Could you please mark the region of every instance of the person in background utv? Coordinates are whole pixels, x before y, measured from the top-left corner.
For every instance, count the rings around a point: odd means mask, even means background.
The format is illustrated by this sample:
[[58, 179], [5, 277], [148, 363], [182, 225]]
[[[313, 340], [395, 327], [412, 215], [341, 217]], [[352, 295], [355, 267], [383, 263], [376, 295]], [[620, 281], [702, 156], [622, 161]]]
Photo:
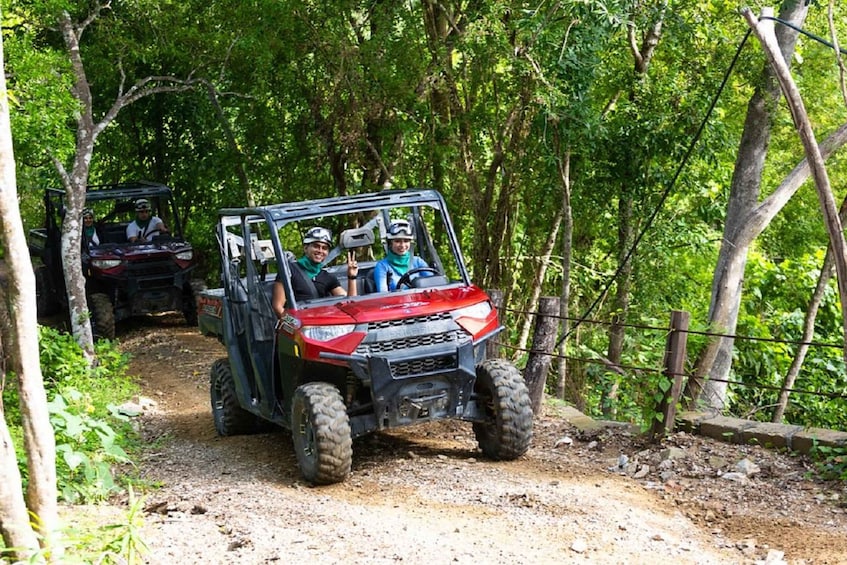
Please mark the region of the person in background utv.
[[144, 242], [152, 240], [152, 237], [168, 233], [168, 231], [163, 221], [157, 216], [151, 216], [151, 210], [149, 200], [142, 198], [135, 201], [136, 219], [127, 226], [126, 233], [128, 242]]
[[[304, 255], [297, 260], [289, 263], [292, 274], [291, 282], [296, 301], [331, 296], [357, 296], [356, 280], [358, 273], [358, 266], [354, 252], [349, 251], [347, 258], [347, 291], [341, 286], [336, 276], [321, 267], [332, 246], [332, 235], [329, 229], [321, 227], [312, 227], [306, 233], [303, 239]], [[284, 287], [282, 278], [284, 275], [281, 271], [277, 276], [273, 289], [272, 306], [279, 319], [283, 316], [286, 302]]]
[[83, 225], [83, 232], [84, 243], [86, 248], [100, 244], [100, 239], [94, 224], [94, 212], [89, 208], [85, 208], [82, 213]]
[[[388, 228], [386, 237], [389, 242], [389, 246], [386, 257], [377, 263], [374, 268], [374, 276], [377, 292], [384, 292], [397, 290], [397, 282], [404, 274], [413, 269], [428, 267], [427, 263], [419, 257], [411, 254], [411, 245], [413, 237], [412, 227], [408, 221], [399, 220], [392, 223]], [[428, 276], [432, 273], [421, 273], [420, 276]]]

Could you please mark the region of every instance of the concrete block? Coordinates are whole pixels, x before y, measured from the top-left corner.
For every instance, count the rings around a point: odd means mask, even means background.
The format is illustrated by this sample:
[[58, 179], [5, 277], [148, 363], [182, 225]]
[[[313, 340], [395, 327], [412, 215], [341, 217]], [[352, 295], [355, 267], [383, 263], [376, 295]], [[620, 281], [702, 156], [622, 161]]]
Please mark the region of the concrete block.
[[792, 437], [803, 429], [801, 426], [759, 422], [755, 422], [753, 426], [741, 431], [742, 442], [746, 444], [753, 444], [762, 446], [768, 448], [789, 448]]
[[847, 447], [847, 432], [836, 431], [832, 430], [817, 428], [807, 428], [800, 431], [793, 435], [789, 446], [792, 450], [807, 454], [811, 452], [814, 445], [815, 444], [831, 447]]
[[713, 418], [714, 414], [708, 412], [690, 411], [683, 411], [676, 414], [675, 428], [680, 431], [693, 434], [699, 434], [700, 424], [704, 421]]
[[722, 416], [715, 416], [701, 422], [699, 427], [701, 435], [721, 441], [733, 443], [740, 443], [743, 441], [742, 432], [747, 429], [752, 427], [757, 423], [747, 420]]
[[576, 409], [570, 406], [565, 406], [558, 409], [557, 410], [560, 416], [572, 425], [582, 432], [588, 432], [600, 430], [605, 427], [603, 423], [595, 420]]

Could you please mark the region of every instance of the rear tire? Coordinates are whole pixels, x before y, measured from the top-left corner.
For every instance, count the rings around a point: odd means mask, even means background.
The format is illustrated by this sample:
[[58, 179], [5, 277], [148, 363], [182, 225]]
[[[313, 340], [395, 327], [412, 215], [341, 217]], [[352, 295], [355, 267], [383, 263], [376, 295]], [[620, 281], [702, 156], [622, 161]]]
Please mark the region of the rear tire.
[[92, 331], [95, 338], [114, 340], [116, 335], [114, 310], [109, 296], [103, 293], [95, 293], [88, 296], [89, 310], [91, 314], [91, 321]]
[[36, 294], [37, 316], [49, 316], [55, 314], [59, 309], [59, 303], [55, 295], [56, 290], [54, 289], [50, 279], [49, 272], [47, 266], [41, 265], [34, 270], [36, 285]]
[[239, 403], [231, 367], [227, 358], [222, 358], [213, 363], [210, 374], [210, 391], [211, 405], [215, 428], [219, 435], [226, 436], [256, 433], [259, 428], [257, 416], [243, 409]]
[[314, 484], [330, 484], [344, 481], [350, 472], [352, 464], [352, 444], [351, 429], [345, 405], [339, 392], [332, 384], [320, 382], [303, 384], [296, 389], [292, 403], [292, 437], [299, 466], [305, 479]]
[[206, 289], [206, 285], [201, 281], [195, 280], [185, 285], [183, 292], [183, 298], [182, 311], [188, 326], [196, 327], [198, 324], [197, 298], [202, 291]]
[[533, 434], [533, 416], [529, 392], [519, 371], [510, 362], [500, 359], [489, 359], [477, 366], [477, 378], [474, 388], [478, 403], [483, 407], [486, 421], [473, 423], [473, 429], [479, 445], [484, 455], [494, 460], [511, 460], [520, 457], [528, 450]]

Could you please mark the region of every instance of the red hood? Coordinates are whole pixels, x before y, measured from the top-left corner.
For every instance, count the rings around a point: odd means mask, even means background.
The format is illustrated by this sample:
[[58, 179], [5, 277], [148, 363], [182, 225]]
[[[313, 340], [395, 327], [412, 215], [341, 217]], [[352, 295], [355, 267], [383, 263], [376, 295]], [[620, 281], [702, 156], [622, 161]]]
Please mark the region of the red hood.
[[405, 318], [412, 316], [424, 316], [453, 310], [478, 303], [488, 299], [487, 295], [475, 285], [465, 287], [429, 289], [425, 289], [414, 292], [407, 292], [376, 294], [342, 301], [329, 305], [299, 310], [296, 314], [304, 325], [320, 325], [384, 321]]
[[91, 257], [95, 258], [115, 256], [130, 261], [147, 258], [152, 256], [163, 255], [171, 255], [182, 251], [191, 250], [192, 246], [185, 241], [175, 241], [151, 242], [147, 243], [115, 245], [117, 244], [105, 244], [100, 246], [92, 247], [89, 252]]

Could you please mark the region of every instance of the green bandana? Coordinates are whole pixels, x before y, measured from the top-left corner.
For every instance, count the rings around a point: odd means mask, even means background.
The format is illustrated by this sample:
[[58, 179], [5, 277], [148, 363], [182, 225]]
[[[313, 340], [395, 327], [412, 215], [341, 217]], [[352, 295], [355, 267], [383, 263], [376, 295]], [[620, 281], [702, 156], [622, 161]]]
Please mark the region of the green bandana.
[[411, 252], [407, 252], [401, 255], [396, 254], [390, 250], [387, 251], [387, 258], [388, 262], [398, 274], [403, 275], [409, 270], [409, 268], [411, 257]]
[[84, 230], [84, 234], [86, 238], [90, 239], [94, 236], [95, 232], [95, 228], [96, 227], [93, 226], [89, 227], [85, 227]]
[[308, 257], [304, 255], [304, 256], [298, 259], [297, 262], [308, 275], [313, 279], [318, 275], [321, 270], [321, 263], [315, 263]]

